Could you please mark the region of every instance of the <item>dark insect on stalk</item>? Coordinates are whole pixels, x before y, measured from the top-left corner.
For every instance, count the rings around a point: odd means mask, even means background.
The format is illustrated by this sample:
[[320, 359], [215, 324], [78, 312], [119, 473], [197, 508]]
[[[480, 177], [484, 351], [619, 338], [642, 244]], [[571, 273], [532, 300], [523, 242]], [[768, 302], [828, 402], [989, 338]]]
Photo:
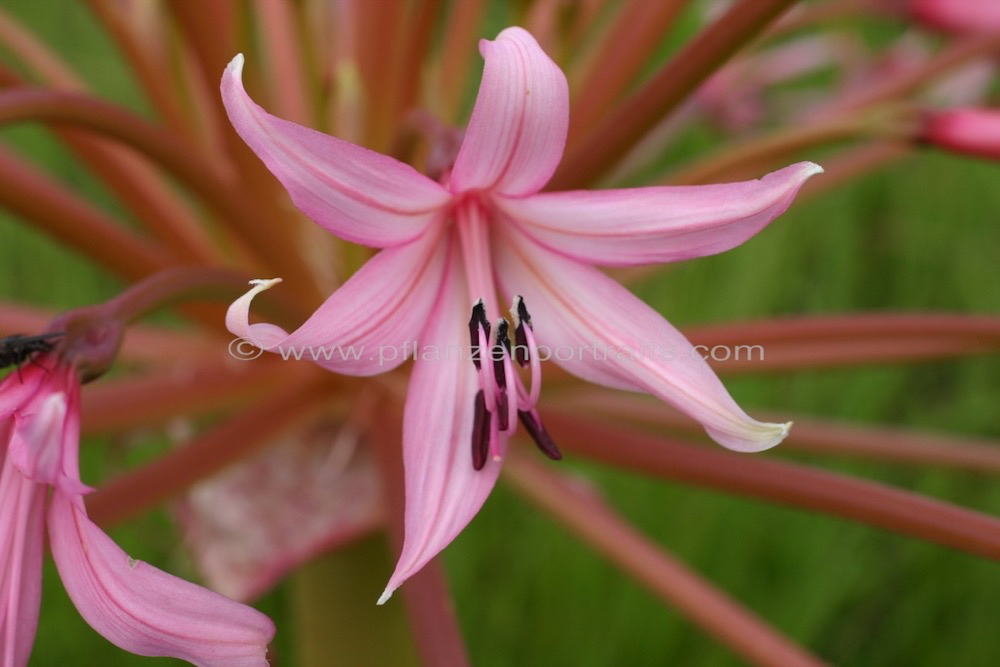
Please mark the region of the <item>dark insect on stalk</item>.
[[32, 357], [37, 353], [52, 351], [55, 344], [54, 339], [63, 336], [63, 332], [51, 332], [45, 334], [30, 336], [19, 334], [0, 339], [0, 369], [15, 365], [20, 379], [20, 369], [22, 364], [28, 361], [36, 365]]

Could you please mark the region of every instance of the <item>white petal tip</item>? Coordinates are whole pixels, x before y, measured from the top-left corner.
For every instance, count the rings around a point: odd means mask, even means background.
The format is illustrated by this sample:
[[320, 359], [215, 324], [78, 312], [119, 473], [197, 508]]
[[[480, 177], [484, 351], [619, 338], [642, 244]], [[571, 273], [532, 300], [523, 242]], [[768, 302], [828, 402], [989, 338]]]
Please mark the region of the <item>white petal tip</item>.
[[281, 283], [283, 279], [281, 278], [274, 278], [272, 279], [254, 279], [249, 281], [249, 284], [254, 287], [254, 291], [258, 293], [265, 290], [269, 289], [275, 285]]
[[823, 167], [815, 163], [809, 162], [805, 163], [807, 167], [806, 172], [806, 177], [810, 177], [814, 175], [820, 174], [825, 172]]
[[239, 53], [231, 60], [227, 67], [227, 70], [235, 74], [236, 76], [241, 77], [245, 59], [243, 54]]
[[392, 596], [394, 589], [388, 588], [382, 593], [377, 602], [377, 606], [381, 606], [385, 604]]

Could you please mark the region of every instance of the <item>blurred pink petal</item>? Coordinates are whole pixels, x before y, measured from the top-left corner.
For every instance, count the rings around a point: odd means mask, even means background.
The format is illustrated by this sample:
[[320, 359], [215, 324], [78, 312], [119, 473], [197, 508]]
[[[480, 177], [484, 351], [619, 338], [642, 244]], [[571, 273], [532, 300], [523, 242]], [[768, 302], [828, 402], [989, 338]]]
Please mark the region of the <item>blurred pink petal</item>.
[[1000, 109], [964, 108], [934, 113], [929, 116], [924, 133], [925, 138], [932, 143], [955, 152], [993, 159], [1000, 159]]
[[222, 97], [231, 122], [240, 135], [287, 189], [295, 204], [309, 217], [339, 237], [352, 242], [377, 247], [393, 246], [415, 239], [431, 226], [441, 206], [449, 200], [449, 193], [437, 183], [397, 160], [270, 115], [253, 102], [246, 93], [241, 78], [244, 58], [240, 54], [228, 65], [222, 80]]
[[543, 193], [524, 198], [496, 198], [497, 207], [529, 236], [556, 252], [593, 264], [625, 266], [676, 261], [719, 253], [742, 244], [785, 211], [805, 181], [822, 170], [818, 165], [803, 161], [753, 181], [715, 185], [648, 187], [644, 188]]
[[1000, 31], [1000, 3], [995, 0], [910, 0], [910, 12], [913, 17], [929, 26], [946, 32], [965, 33], [988, 33]]
[[256, 455], [195, 486], [178, 507], [177, 513], [196, 563], [212, 589], [236, 600], [250, 600], [266, 592], [291, 570], [325, 550], [333, 548], [374, 528], [382, 519], [380, 478], [366, 448], [358, 446], [350, 425], [331, 425], [267, 447]]

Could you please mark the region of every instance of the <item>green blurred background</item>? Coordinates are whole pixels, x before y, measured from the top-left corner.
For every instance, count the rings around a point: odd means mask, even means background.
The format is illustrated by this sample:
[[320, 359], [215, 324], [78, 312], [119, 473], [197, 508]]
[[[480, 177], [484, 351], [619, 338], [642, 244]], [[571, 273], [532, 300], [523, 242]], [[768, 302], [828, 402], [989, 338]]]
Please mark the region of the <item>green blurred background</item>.
[[[779, 628], [834, 664], [848, 665], [995, 665], [1000, 654], [1000, 569], [995, 563], [846, 521], [614, 471], [572, 459], [561, 465], [599, 483], [614, 506], [645, 532]], [[849, 186], [797, 205], [761, 235], [730, 253], [677, 266], [638, 288], [641, 295], [678, 325], [789, 315], [885, 310], [998, 311], [1000, 166], [924, 151]], [[736, 657], [501, 485], [477, 518], [443, 555], [472, 662], [479, 667], [518, 665], [646, 666], [667, 664], [709, 666], [742, 664]], [[1000, 359], [995, 355], [961, 361], [749, 376], [726, 380], [736, 399], [752, 413], [756, 408], [999, 438]], [[13, 301], [66, 309], [112, 296], [121, 285], [19, 220], [0, 212], [0, 296]], [[40, 0], [6, 3], [6, 7], [73, 63], [101, 95], [137, 109], [130, 75], [81, 3]], [[48, 562], [41, 622], [31, 665], [169, 665], [176, 661], [138, 658], [115, 649], [80, 620]], [[949, 500], [995, 514], [1000, 513], [1000, 485], [989, 475], [813, 457], [815, 464]], [[116, 210], [112, 198], [41, 129], [27, 126], [0, 130], [0, 137], [101, 206]], [[196, 577], [164, 514], [156, 514], [111, 532], [127, 552], [176, 573]], [[281, 665], [297, 665], [289, 586], [280, 586], [261, 603], [279, 626], [277, 645]], [[111, 442], [84, 443], [85, 482], [100, 480]], [[682, 146], [690, 155], [724, 139], [705, 129]], [[370, 607], [379, 592], [374, 589], [355, 604]], [[793, 441], [782, 454], [795, 455]]]

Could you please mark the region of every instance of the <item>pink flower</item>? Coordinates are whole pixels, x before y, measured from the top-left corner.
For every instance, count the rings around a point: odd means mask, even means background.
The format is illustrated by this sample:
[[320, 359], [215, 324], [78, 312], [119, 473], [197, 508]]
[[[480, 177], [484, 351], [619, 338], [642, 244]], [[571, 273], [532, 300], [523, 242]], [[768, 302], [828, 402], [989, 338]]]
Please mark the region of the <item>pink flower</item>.
[[[82, 496], [91, 490], [80, 481], [78, 466], [80, 388], [75, 369], [52, 354], [39, 355], [0, 383], [0, 544], [0, 667], [19, 667], [28, 663], [36, 631], [41, 593], [41, 569], [43, 553], [43, 527], [47, 520], [51, 552], [68, 594], [85, 620], [108, 640], [126, 650], [145, 656], [173, 656], [204, 666], [267, 666], [266, 648], [275, 631], [270, 619], [253, 609], [128, 557], [104, 532], [88, 519]], [[46, 494], [52, 489], [46, 520]]]
[[909, 12], [918, 20], [932, 27], [946, 32], [963, 33], [986, 33], [1000, 31], [1000, 3], [995, 0], [910, 0]]
[[1000, 109], [962, 108], [930, 114], [923, 132], [927, 141], [956, 152], [1000, 160]]
[[[551, 354], [568, 372], [602, 385], [652, 393], [698, 420], [719, 444], [746, 453], [772, 447], [784, 439], [790, 425], [761, 423], [744, 414], [688, 341], [658, 314], [592, 265], [628, 266], [685, 259], [722, 252], [747, 240], [785, 210], [804, 181], [822, 169], [811, 163], [798, 163], [756, 181], [722, 185], [540, 193], [561, 159], [568, 126], [567, 79], [526, 31], [513, 27], [479, 46], [486, 64], [476, 104], [454, 165], [438, 183], [396, 160], [269, 115], [247, 96], [241, 83], [242, 55], [234, 59], [223, 76], [222, 96], [234, 128], [280, 180], [302, 212], [342, 239], [382, 249], [292, 334], [270, 324], [248, 323], [251, 298], [278, 280], [262, 281], [229, 308], [227, 327], [266, 350], [323, 349], [317, 363], [339, 373], [364, 376], [384, 372], [416, 356], [404, 412], [403, 450], [406, 486], [405, 541], [399, 561], [380, 602], [446, 546], [476, 514], [495, 484], [509, 440], [520, 421], [546, 455], [560, 457], [535, 408], [540, 386], [540, 355]], [[489, 321], [501, 313], [499, 296], [511, 305], [511, 320]], [[514, 368], [514, 360], [531, 368], [527, 387]], [[416, 354], [401, 354], [413, 340], [420, 342]]]

